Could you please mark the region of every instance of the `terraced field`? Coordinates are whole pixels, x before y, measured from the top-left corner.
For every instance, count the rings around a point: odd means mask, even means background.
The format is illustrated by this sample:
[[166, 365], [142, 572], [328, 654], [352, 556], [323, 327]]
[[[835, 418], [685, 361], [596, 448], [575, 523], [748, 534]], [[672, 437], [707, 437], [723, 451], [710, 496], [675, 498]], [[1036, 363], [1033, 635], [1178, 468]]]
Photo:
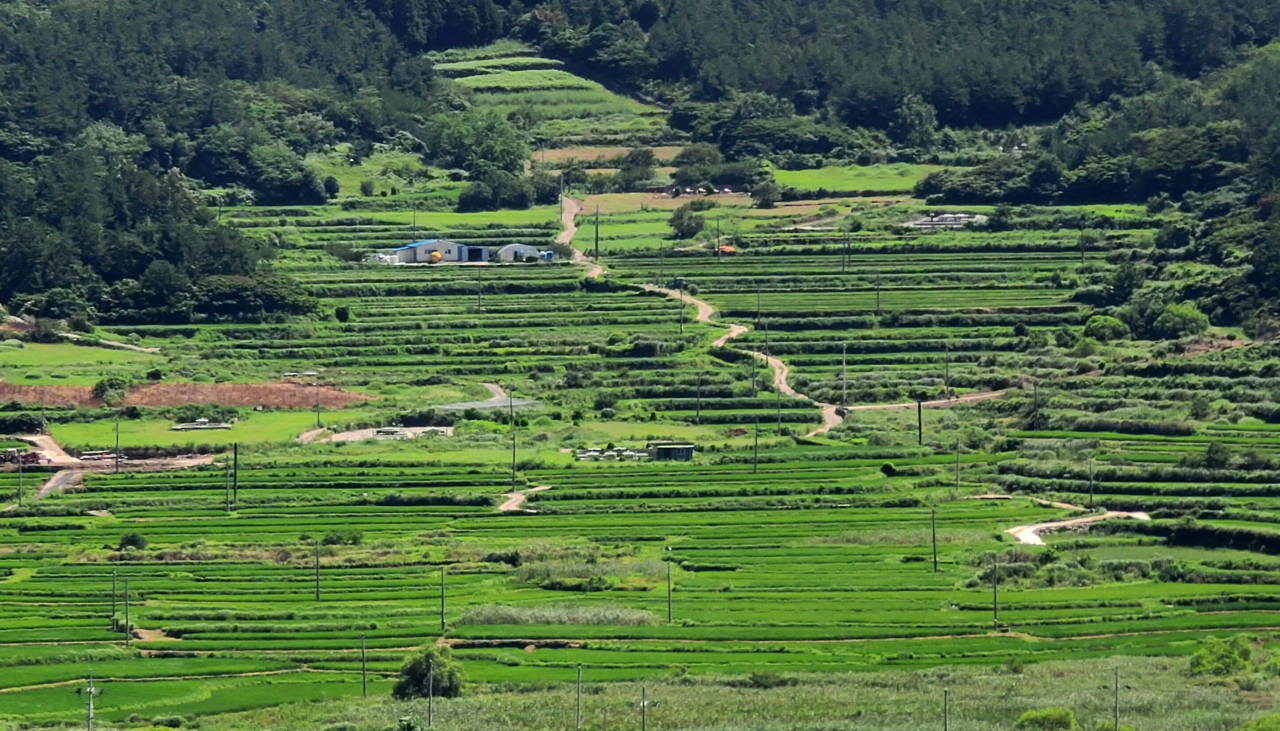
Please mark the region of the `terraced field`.
[[[677, 245], [660, 230], [669, 212], [645, 197], [602, 199], [602, 277], [588, 277], [584, 264], [401, 267], [340, 260], [331, 245], [375, 253], [425, 236], [549, 245], [562, 228], [554, 207], [486, 215], [378, 210], [351, 217], [331, 208], [226, 211], [244, 230], [288, 242], [275, 266], [294, 274], [318, 301], [318, 316], [298, 322], [102, 328], [100, 334], [161, 353], [83, 357], [57, 350], [68, 381], [86, 386], [107, 375], [197, 383], [295, 379], [353, 393], [345, 408], [232, 407], [232, 430], [165, 437], [181, 412], [147, 406], [121, 412], [123, 448], [212, 451], [214, 464], [178, 472], [97, 471], [0, 519], [0, 715], [44, 724], [80, 717], [68, 690], [90, 670], [112, 691], [97, 706], [104, 722], [210, 714], [363, 694], [385, 694], [407, 651], [435, 641], [451, 644], [473, 683], [533, 687], [573, 680], [580, 665], [592, 684], [908, 671], [1128, 656], [1183, 659], [1210, 637], [1249, 632], [1266, 648], [1278, 632], [1273, 486], [1280, 475], [1274, 347], [1239, 343], [1230, 332], [1164, 346], [1123, 338], [1079, 348], [1092, 308], [1071, 294], [1128, 248], [1148, 246], [1158, 220], [1117, 208], [1115, 228], [1083, 247], [1078, 232], [1047, 225], [1004, 232], [911, 230], [918, 202], [806, 202], [762, 215], [726, 197], [736, 252], [719, 254], [714, 236]], [[112, 448], [114, 413], [51, 405], [52, 434], [70, 447]], [[402, 440], [299, 443], [318, 416], [328, 431], [391, 425], [449, 427], [452, 432]], [[690, 442], [698, 451], [691, 462], [576, 459], [578, 448], [638, 450], [657, 441]], [[1149, 516], [1094, 522], [1088, 532], [1044, 532], [1045, 546], [1021, 544], [1010, 532], [1106, 509]], [[594, 251], [593, 219], [578, 216], [577, 248]], [[661, 290], [678, 276], [697, 298], [683, 303]], [[504, 60], [503, 70], [462, 79], [546, 69]], [[870, 224], [853, 236], [839, 228], [855, 214]], [[50, 470], [28, 471], [29, 499]], [[16, 492], [16, 472], [0, 472], [0, 490]], [[35, 414], [29, 400], [10, 413]]]

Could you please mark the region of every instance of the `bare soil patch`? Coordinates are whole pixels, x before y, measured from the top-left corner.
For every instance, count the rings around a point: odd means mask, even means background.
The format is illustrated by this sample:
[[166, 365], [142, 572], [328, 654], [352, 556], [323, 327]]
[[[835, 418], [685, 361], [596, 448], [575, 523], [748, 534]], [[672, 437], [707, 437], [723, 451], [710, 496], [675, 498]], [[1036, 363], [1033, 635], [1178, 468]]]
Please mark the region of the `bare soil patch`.
[[43, 391], [45, 405], [55, 407], [78, 406], [98, 406], [101, 402], [93, 398], [91, 387], [57, 385], [45, 386], [6, 383], [0, 380], [0, 403], [18, 402], [24, 404], [38, 404], [41, 400], [41, 392]]

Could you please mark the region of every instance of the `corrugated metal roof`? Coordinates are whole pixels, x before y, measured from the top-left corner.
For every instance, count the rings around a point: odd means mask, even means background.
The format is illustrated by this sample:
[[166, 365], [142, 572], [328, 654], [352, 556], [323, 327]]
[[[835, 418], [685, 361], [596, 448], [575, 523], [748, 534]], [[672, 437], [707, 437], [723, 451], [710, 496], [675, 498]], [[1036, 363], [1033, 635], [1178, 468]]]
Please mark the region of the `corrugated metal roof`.
[[410, 243], [410, 244], [392, 249], [392, 251], [401, 251], [416, 248], [425, 245], [435, 243], [440, 240], [434, 239], [430, 239], [426, 240], [422, 240]]

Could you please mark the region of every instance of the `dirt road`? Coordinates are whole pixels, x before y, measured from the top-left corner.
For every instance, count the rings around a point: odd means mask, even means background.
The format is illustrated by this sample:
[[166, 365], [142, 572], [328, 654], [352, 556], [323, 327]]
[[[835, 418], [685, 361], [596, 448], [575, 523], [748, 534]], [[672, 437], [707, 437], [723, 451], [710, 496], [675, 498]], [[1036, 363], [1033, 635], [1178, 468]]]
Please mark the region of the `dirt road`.
[[[789, 384], [789, 367], [777, 358], [756, 351], [742, 350], [767, 363], [774, 373], [773, 382], [776, 389], [791, 398], [808, 400], [806, 396], [795, 391]], [[717, 310], [710, 303], [696, 298], [684, 292], [642, 283], [641, 288], [647, 291], [659, 293], [695, 306], [697, 311], [694, 321], [709, 323]], [[815, 436], [823, 434], [840, 425], [843, 420], [837, 412], [838, 405], [815, 402], [822, 409], [823, 425], [809, 432], [805, 436]], [[729, 341], [739, 337], [749, 331], [747, 327], [739, 324], [729, 324], [729, 331], [713, 342], [713, 347], [726, 347]]]
[[57, 466], [77, 466], [81, 464], [80, 460], [70, 455], [61, 448], [51, 436], [45, 435], [19, 435], [14, 438], [32, 445], [37, 453], [50, 464]]
[[452, 411], [471, 409], [484, 409], [505, 408], [511, 405], [517, 408], [536, 405], [540, 402], [535, 400], [520, 398], [509, 399], [508, 395], [499, 385], [491, 383], [481, 383], [490, 392], [491, 398], [483, 401], [461, 402], [431, 407], [437, 410]]
[[[573, 240], [577, 234], [576, 216], [581, 210], [580, 202], [567, 196], [561, 196], [562, 212], [561, 219], [563, 230], [557, 235], [556, 242], [563, 245], [573, 246]], [[603, 267], [592, 261], [577, 247], [574, 247], [573, 263], [586, 267], [585, 277], [591, 279], [599, 278], [604, 272]]]
[[1060, 521], [1055, 521], [1023, 526], [1017, 526], [1004, 531], [1015, 537], [1020, 543], [1030, 545], [1044, 545], [1040, 534], [1044, 532], [1053, 532], [1061, 530], [1073, 530], [1099, 521], [1118, 518], [1125, 518], [1143, 521], [1151, 521], [1149, 515], [1144, 512], [1107, 511], [1101, 514]]
[[147, 354], [157, 355], [161, 353], [160, 348], [149, 347], [145, 347], [114, 341], [95, 338], [87, 338], [78, 334], [69, 332], [59, 333], [59, 335], [70, 340], [78, 341], [97, 342], [109, 347]]
[[514, 512], [522, 510], [529, 494], [550, 490], [552, 486], [548, 485], [542, 485], [524, 491], [520, 491], [506, 494], [507, 499], [498, 509], [503, 512]]
[[[978, 392], [966, 394], [953, 398], [921, 402], [921, 407], [931, 409], [948, 408], [955, 405], [976, 402], [1001, 397], [1013, 389], [1003, 389], [998, 391]], [[870, 411], [904, 409], [916, 408], [916, 402], [912, 402], [889, 404], [876, 404], [853, 406], [847, 407], [848, 411]]]

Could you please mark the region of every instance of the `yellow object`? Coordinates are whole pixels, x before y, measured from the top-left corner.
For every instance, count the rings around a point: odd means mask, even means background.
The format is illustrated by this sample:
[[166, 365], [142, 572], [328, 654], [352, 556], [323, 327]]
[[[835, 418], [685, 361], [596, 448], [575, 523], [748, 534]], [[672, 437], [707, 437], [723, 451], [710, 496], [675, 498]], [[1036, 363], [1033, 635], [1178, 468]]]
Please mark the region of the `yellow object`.
[[429, 262], [433, 264], [439, 263], [442, 259], [442, 254], [438, 251], [433, 251], [430, 255]]

